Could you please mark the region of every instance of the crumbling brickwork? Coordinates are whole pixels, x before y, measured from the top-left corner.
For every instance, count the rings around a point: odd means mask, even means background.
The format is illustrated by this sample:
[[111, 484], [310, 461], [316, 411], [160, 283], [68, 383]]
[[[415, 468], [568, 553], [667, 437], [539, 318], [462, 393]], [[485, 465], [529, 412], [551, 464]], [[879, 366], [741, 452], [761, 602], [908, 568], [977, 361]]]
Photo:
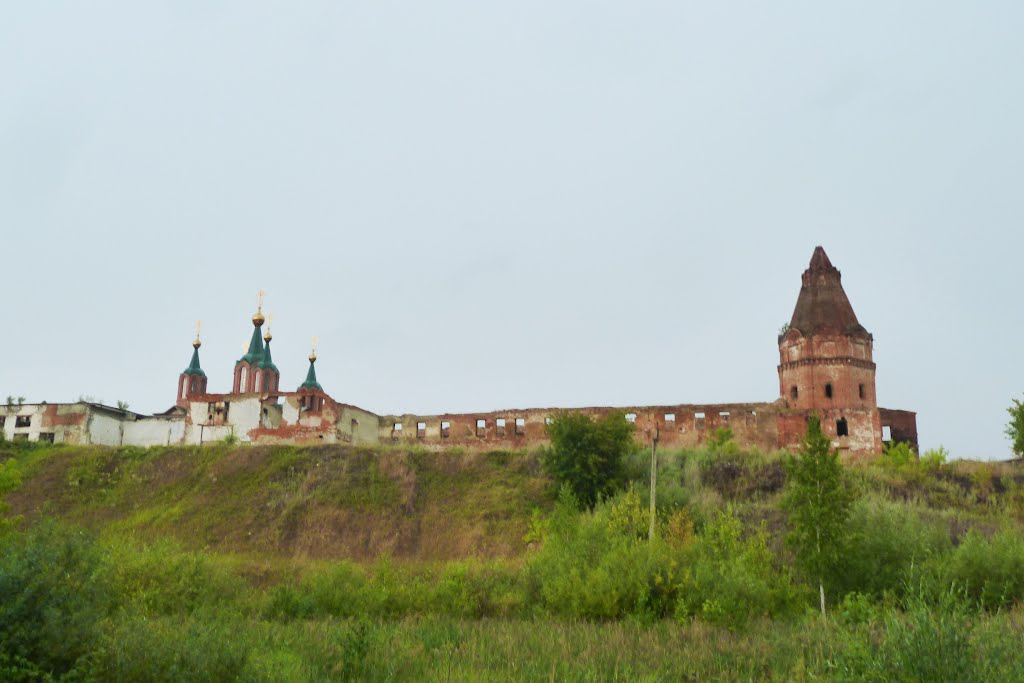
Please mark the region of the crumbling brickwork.
[[245, 354], [235, 364], [228, 394], [210, 393], [199, 360], [200, 341], [197, 336], [190, 365], [179, 376], [174, 408], [160, 415], [146, 416], [94, 404], [17, 406], [0, 425], [7, 437], [118, 444], [205, 443], [231, 438], [250, 443], [330, 442], [420, 444], [428, 447], [519, 448], [545, 443], [547, 422], [565, 410], [599, 417], [617, 411], [636, 425], [636, 438], [649, 443], [656, 435], [662, 445], [672, 447], [700, 447], [717, 428], [728, 427], [739, 445], [767, 450], [799, 447], [810, 415], [820, 416], [824, 431], [846, 456], [880, 453], [884, 441], [906, 441], [917, 447], [916, 414], [910, 411], [881, 409], [877, 407], [872, 335], [860, 324], [842, 286], [841, 275], [819, 246], [801, 280], [801, 287], [790, 323], [779, 337], [779, 397], [774, 402], [578, 408], [537, 408], [439, 415], [379, 415], [333, 399], [317, 381], [315, 343], [305, 381], [293, 392], [279, 390], [279, 373], [271, 358], [269, 322], [265, 334], [260, 333], [265, 320], [260, 308], [252, 318], [253, 328]]

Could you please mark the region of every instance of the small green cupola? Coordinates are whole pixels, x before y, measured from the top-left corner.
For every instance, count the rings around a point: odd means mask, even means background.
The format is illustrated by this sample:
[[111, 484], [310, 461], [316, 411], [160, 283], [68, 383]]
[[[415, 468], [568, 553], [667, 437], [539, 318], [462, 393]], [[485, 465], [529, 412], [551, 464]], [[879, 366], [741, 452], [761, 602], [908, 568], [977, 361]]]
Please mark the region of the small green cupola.
[[305, 381], [299, 387], [298, 391], [324, 391], [317, 379], [315, 369], [315, 363], [317, 359], [316, 352], [317, 338], [314, 336], [311, 353], [308, 358], [310, 364]]
[[199, 349], [201, 345], [201, 341], [197, 337], [193, 344], [194, 351], [189, 366], [185, 369], [183, 374], [194, 376], [198, 376], [205, 377], [206, 375], [202, 369], [200, 364]]
[[188, 401], [191, 396], [198, 394], [205, 394], [207, 387], [207, 377], [200, 364], [199, 351], [201, 344], [200, 335], [201, 323], [197, 321], [196, 337], [193, 343], [193, 352], [190, 364], [179, 376], [178, 388], [176, 398], [176, 406], [187, 407]]

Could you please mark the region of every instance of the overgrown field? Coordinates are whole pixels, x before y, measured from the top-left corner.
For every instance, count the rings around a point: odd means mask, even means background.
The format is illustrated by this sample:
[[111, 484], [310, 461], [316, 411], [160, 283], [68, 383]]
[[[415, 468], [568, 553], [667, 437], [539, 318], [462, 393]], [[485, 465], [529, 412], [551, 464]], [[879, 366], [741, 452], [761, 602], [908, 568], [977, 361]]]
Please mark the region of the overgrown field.
[[721, 440], [702, 450], [660, 453], [656, 534], [648, 539], [648, 451], [630, 456], [621, 492], [586, 511], [545, 477], [538, 452], [474, 453], [331, 447], [93, 448], [0, 443], [0, 680], [651, 680], [1008, 680], [1024, 680], [1024, 471], [1016, 465], [886, 459], [846, 467], [847, 484], [855, 494], [839, 569], [828, 579], [829, 617], [817, 614], [817, 583], [800, 572], [785, 537], [790, 524], [780, 502], [788, 477], [781, 454], [745, 453]]

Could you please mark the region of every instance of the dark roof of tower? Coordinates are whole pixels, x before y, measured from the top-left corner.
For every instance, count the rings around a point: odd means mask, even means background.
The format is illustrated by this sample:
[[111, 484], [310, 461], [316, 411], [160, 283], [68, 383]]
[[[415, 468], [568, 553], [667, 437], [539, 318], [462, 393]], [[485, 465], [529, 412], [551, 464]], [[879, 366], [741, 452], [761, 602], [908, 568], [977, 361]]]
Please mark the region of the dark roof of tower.
[[305, 389], [318, 390], [322, 391], [322, 387], [317, 380], [315, 370], [315, 356], [311, 356], [309, 367], [305, 381], [300, 385], [299, 390]]
[[265, 348], [262, 360], [259, 363], [259, 368], [270, 369], [276, 372], [278, 369], [273, 362], [271, 353], [270, 342], [268, 338], [265, 343]]
[[248, 362], [251, 366], [256, 366], [263, 360], [265, 353], [263, 340], [260, 331], [260, 326], [263, 322], [261, 319], [258, 323], [254, 321], [254, 328], [247, 353], [240, 358], [238, 362]]
[[205, 372], [201, 369], [198, 351], [198, 346], [195, 346], [192, 358], [189, 366], [184, 370], [183, 374], [206, 377]]
[[842, 334], [852, 336], [870, 337], [869, 333], [859, 322], [842, 286], [840, 271], [834, 267], [822, 247], [818, 246], [815, 250], [807, 270], [803, 273], [801, 290], [789, 326], [806, 336], [823, 333]]

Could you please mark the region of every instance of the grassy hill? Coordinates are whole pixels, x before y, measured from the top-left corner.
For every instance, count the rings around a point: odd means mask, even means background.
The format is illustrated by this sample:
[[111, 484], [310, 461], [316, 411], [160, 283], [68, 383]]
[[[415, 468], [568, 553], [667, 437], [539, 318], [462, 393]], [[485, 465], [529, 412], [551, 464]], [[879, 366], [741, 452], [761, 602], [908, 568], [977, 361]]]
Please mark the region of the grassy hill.
[[550, 487], [541, 474], [536, 455], [502, 452], [472, 453], [335, 446], [213, 447], [197, 448], [132, 448], [72, 447], [0, 452], [10, 471], [5, 500], [11, 513], [31, 520], [50, 515], [98, 531], [122, 532], [143, 540], [173, 537], [189, 548], [274, 558], [370, 560], [384, 555], [407, 560], [449, 560], [470, 557], [510, 557], [522, 554], [532, 509], [551, 507]]
[[298, 447], [108, 448], [0, 443], [0, 680], [447, 680], [1022, 680], [1024, 668], [1024, 472], [1018, 464], [880, 460], [846, 467], [846, 481], [855, 495], [842, 567], [830, 581], [830, 617], [816, 615], [813, 583], [799, 573], [785, 539], [788, 517], [779, 504], [786, 482], [783, 454], [745, 453], [726, 443], [699, 450], [660, 454], [657, 539], [647, 541], [646, 484], [650, 453], [632, 454], [622, 494], [582, 512], [557, 498], [535, 452], [451, 452], [341, 446]]

